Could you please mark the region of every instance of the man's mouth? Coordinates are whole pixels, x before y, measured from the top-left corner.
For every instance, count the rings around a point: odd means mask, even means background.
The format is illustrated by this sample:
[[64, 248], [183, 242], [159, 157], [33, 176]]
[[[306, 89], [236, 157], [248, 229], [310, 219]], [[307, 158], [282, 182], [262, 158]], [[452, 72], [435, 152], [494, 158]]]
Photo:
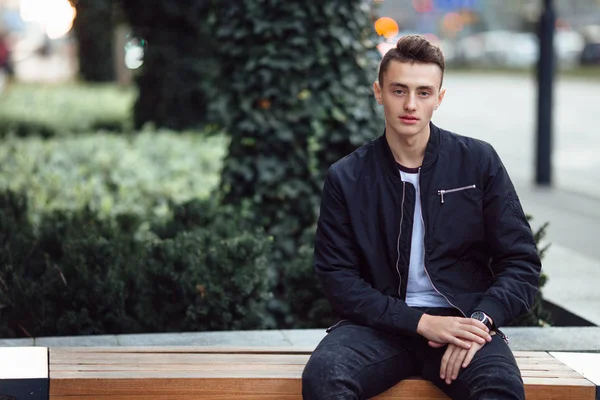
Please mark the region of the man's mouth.
[[415, 116], [409, 115], [405, 115], [400, 117], [400, 120], [405, 123], [416, 123], [419, 119]]

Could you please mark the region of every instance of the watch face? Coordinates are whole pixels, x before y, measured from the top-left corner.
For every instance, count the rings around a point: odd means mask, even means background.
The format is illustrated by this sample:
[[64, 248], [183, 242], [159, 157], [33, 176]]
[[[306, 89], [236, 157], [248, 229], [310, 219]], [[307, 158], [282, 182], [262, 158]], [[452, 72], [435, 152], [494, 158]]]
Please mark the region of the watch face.
[[483, 312], [477, 311], [478, 312], [474, 312], [471, 316], [471, 318], [478, 320], [483, 322], [483, 321], [487, 319], [485, 314]]
[[487, 315], [480, 311], [475, 311], [477, 312], [472, 313], [471, 318], [478, 320], [482, 322], [490, 329], [492, 329], [492, 325]]

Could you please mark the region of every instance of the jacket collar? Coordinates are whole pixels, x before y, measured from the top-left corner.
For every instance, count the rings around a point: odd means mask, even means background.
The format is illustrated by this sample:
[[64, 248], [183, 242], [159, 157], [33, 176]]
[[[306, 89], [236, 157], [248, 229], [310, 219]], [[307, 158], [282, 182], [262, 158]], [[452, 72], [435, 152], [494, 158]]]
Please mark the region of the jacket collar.
[[[430, 137], [425, 152], [422, 168], [426, 168], [433, 164], [437, 158], [439, 151], [442, 137], [441, 134], [440, 129], [431, 122], [429, 123], [430, 129]], [[398, 167], [385, 135], [385, 128], [384, 130], [384, 134], [377, 139], [379, 149], [383, 154], [382, 161], [382, 165], [385, 170], [391, 174], [398, 177], [399, 176]]]

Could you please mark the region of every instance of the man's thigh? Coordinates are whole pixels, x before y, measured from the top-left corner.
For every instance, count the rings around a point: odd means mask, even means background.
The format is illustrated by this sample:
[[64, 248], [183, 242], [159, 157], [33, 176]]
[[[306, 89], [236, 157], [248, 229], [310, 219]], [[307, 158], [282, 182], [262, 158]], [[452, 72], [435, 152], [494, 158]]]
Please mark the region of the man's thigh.
[[421, 375], [435, 384], [453, 399], [524, 399], [524, 388], [520, 372], [513, 354], [509, 347], [498, 335], [494, 335], [491, 342], [482, 347], [476, 354], [468, 367], [460, 371], [457, 380], [448, 385], [440, 377], [441, 360], [447, 347], [436, 349], [430, 348], [425, 342], [421, 342], [423, 358]]
[[303, 392], [306, 398], [349, 398], [370, 398], [386, 390], [407, 377], [418, 375], [417, 365], [409, 350], [412, 345], [413, 337], [392, 335], [347, 321], [327, 334], [311, 355], [304, 372], [303, 379]]

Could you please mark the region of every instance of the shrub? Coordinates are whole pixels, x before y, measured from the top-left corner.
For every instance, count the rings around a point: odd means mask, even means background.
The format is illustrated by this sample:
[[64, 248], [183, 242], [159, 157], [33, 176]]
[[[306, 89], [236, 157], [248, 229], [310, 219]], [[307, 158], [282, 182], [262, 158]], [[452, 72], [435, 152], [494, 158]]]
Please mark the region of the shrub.
[[120, 88], [115, 85], [97, 84], [40, 85], [26, 84], [13, 84], [0, 98], [0, 138], [10, 135], [21, 137], [28, 136], [40, 136], [45, 138], [68, 135], [76, 133], [88, 133], [99, 129], [120, 132], [130, 130], [130, 119], [129, 114], [134, 100], [135, 90], [128, 88]]
[[78, 210], [87, 206], [101, 218], [114, 217], [121, 214], [133, 214], [150, 221], [168, 218], [168, 201], [178, 203], [197, 197], [206, 197], [218, 183], [221, 161], [227, 141], [222, 135], [207, 137], [191, 133], [160, 132], [144, 132], [131, 136], [127, 136], [99, 133], [43, 140], [39, 138], [5, 138], [0, 149], [0, 187], [26, 193], [29, 201], [29, 212], [34, 224], [47, 212], [53, 210]]
[[239, 232], [235, 223], [230, 221], [227, 225], [213, 226], [209, 229], [203, 229], [180, 233], [174, 238], [151, 244], [147, 256], [138, 267], [145, 270], [139, 285], [139, 301], [136, 308], [136, 313], [148, 331], [175, 331], [179, 332], [204, 330], [257, 329], [268, 326], [265, 306], [269, 287], [266, 277], [269, 260], [270, 240], [258, 232]]
[[271, 239], [258, 230], [241, 230], [242, 223], [234, 218], [226, 218], [215, 211], [214, 223], [177, 233], [175, 237], [162, 240], [136, 239], [133, 234], [141, 220], [123, 214], [114, 220], [101, 220], [88, 209], [67, 212], [55, 211], [43, 218], [37, 230], [27, 223], [26, 197], [3, 191], [0, 195], [0, 232], [7, 233], [0, 237], [0, 337], [94, 334], [231, 329], [257, 329], [275, 326], [266, 313], [269, 281], [267, 276]]
[[5, 192], [0, 195], [0, 231], [11, 233], [3, 238], [0, 250], [0, 313], [1, 317], [0, 336], [8, 337], [113, 333], [139, 331], [139, 326], [128, 316], [126, 305], [129, 295], [128, 286], [135, 275], [126, 273], [126, 268], [137, 256], [134, 243], [118, 233], [110, 224], [100, 221], [88, 209], [77, 213], [66, 213], [54, 212], [44, 218], [37, 234], [26, 221], [25, 197]]
[[330, 326], [336, 322], [337, 318], [324, 294], [321, 283], [317, 278], [314, 272], [314, 261], [313, 252], [316, 227], [310, 227], [305, 232], [297, 256], [285, 263], [281, 277], [282, 286], [285, 290], [282, 295], [281, 310], [277, 310], [279, 314], [284, 316], [284, 325], [297, 329], [308, 328], [321, 328]]

